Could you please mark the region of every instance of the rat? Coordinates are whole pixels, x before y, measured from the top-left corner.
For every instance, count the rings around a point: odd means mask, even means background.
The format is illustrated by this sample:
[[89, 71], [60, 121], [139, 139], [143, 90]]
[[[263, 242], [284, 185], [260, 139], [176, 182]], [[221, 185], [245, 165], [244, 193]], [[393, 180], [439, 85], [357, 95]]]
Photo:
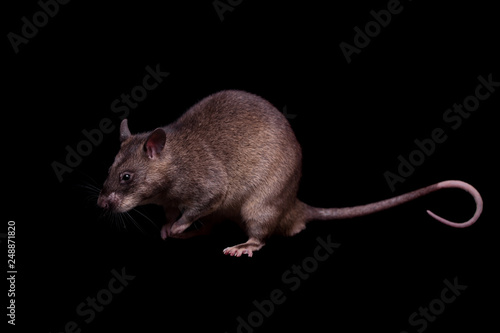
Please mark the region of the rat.
[[[139, 205], [154, 204], [162, 206], [165, 212], [166, 222], [161, 229], [161, 238], [186, 238], [208, 232], [217, 221], [227, 219], [236, 221], [249, 237], [247, 242], [223, 249], [224, 254], [239, 257], [244, 254], [250, 257], [265, 245], [266, 240], [272, 235], [292, 236], [304, 230], [309, 221], [353, 218], [370, 214], [396, 206], [444, 188], [459, 188], [471, 194], [476, 204], [476, 211], [472, 218], [463, 223], [452, 222], [427, 211], [435, 219], [449, 226], [459, 228], [467, 227], [476, 222], [482, 211], [482, 199], [478, 191], [467, 183], [457, 180], [443, 181], [393, 198], [359, 206], [342, 208], [318, 208], [307, 205], [296, 197], [301, 176], [302, 155], [301, 148], [289, 123], [283, 114], [264, 98], [247, 92], [235, 90], [225, 90], [213, 94], [203, 99], [189, 109], [173, 123], [146, 133], [131, 134], [127, 119], [123, 119], [120, 125], [120, 138], [121, 146], [111, 166], [96, 203], [104, 209], [118, 213], [125, 212]], [[204, 224], [200, 229], [188, 228], [198, 219]]]

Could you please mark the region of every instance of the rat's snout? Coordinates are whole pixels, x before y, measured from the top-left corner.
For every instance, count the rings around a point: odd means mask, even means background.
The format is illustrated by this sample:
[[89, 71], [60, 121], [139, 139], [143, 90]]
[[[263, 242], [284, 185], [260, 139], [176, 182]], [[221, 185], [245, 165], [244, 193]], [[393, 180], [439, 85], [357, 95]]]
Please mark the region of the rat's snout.
[[118, 197], [115, 192], [111, 192], [109, 195], [101, 192], [97, 201], [98, 206], [104, 209], [109, 210], [115, 210], [118, 205]]

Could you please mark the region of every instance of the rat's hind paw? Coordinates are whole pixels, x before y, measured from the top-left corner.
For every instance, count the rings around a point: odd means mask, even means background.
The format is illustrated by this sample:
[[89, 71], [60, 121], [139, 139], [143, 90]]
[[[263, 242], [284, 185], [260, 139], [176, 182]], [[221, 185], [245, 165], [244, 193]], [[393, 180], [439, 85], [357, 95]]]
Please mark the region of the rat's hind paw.
[[244, 254], [248, 254], [248, 257], [252, 257], [254, 251], [257, 251], [262, 248], [265, 244], [265, 243], [257, 239], [252, 237], [245, 243], [239, 244], [232, 247], [229, 247], [223, 250], [223, 253], [227, 255], [239, 257]]
[[223, 253], [227, 255], [239, 257], [243, 254], [247, 254], [249, 258], [253, 256], [253, 252], [251, 249], [243, 248], [237, 248], [237, 246], [233, 247], [229, 247], [223, 250]]

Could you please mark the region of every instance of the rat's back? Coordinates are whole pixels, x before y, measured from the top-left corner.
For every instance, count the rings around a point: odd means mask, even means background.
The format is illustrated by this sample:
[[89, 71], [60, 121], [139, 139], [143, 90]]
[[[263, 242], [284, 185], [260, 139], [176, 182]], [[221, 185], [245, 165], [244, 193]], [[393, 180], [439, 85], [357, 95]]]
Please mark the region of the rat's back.
[[191, 147], [202, 146], [223, 164], [234, 186], [246, 187], [250, 184], [256, 184], [266, 182], [270, 185], [274, 183], [281, 183], [280, 178], [289, 181], [291, 177], [298, 184], [301, 171], [301, 148], [286, 118], [270, 103], [261, 97], [247, 92], [234, 90], [227, 90], [210, 95], [193, 106], [175, 122], [169, 126], [181, 135], [184, 143], [190, 143]]

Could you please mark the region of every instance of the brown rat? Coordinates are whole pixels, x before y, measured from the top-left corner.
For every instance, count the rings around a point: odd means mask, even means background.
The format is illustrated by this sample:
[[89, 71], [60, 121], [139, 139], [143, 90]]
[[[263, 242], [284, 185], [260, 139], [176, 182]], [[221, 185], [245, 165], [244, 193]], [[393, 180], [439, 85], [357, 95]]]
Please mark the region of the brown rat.
[[[129, 130], [127, 120], [123, 120], [120, 127], [121, 146], [98, 198], [98, 206], [116, 212], [125, 212], [139, 205], [154, 204], [164, 206], [166, 222], [161, 231], [161, 237], [186, 238], [204, 232], [217, 220], [226, 218], [237, 221], [249, 237], [248, 242], [224, 249], [224, 253], [234, 256], [251, 255], [264, 246], [266, 240], [273, 234], [292, 236], [302, 231], [310, 220], [328, 220], [350, 218], [366, 215], [398, 205], [443, 188], [460, 188], [470, 193], [476, 201], [476, 212], [469, 221], [462, 223], [450, 222], [428, 211], [431, 216], [441, 222], [454, 227], [465, 227], [474, 223], [480, 216], [482, 209], [481, 195], [469, 184], [459, 181], [445, 181], [399, 196], [367, 205], [345, 208], [314, 208], [296, 199], [301, 173], [301, 148], [286, 118], [272, 105], [261, 97], [242, 91], [221, 91], [205, 98], [185, 112], [178, 120], [167, 126], [158, 128], [151, 132], [132, 135]], [[195, 221], [202, 218], [206, 225], [200, 230], [184, 231]]]

